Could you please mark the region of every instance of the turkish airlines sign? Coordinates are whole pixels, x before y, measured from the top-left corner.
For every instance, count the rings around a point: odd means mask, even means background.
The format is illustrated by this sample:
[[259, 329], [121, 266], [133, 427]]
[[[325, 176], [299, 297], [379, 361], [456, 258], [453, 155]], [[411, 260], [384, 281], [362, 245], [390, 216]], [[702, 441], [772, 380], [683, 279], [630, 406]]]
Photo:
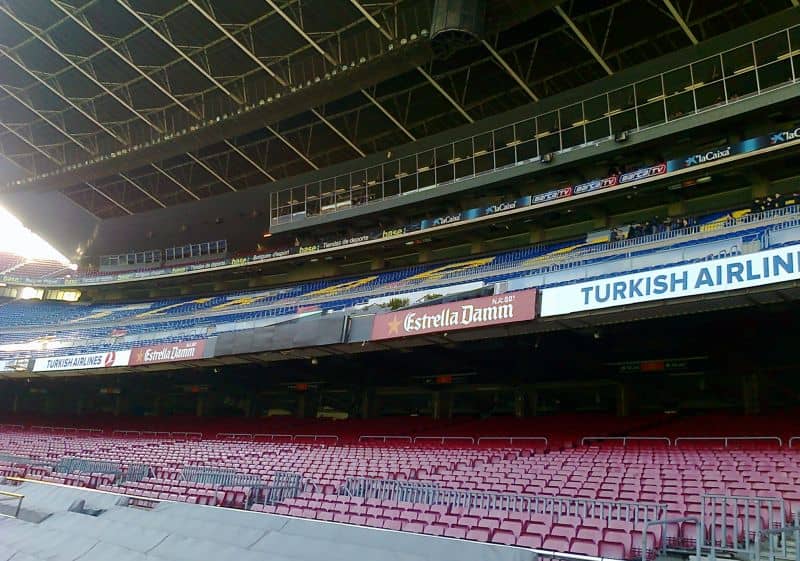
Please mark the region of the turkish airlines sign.
[[70, 355], [45, 358], [39, 358], [34, 361], [33, 372], [44, 372], [78, 370], [119, 367], [129, 366], [128, 365], [131, 354], [131, 350], [125, 350], [101, 353]]
[[475, 328], [531, 320], [536, 317], [536, 289], [527, 290], [492, 296], [377, 315], [374, 319], [371, 340], [377, 340]]
[[195, 341], [170, 344], [156, 345], [145, 347], [134, 348], [131, 353], [130, 365], [132, 366], [181, 361], [205, 358], [206, 340]]

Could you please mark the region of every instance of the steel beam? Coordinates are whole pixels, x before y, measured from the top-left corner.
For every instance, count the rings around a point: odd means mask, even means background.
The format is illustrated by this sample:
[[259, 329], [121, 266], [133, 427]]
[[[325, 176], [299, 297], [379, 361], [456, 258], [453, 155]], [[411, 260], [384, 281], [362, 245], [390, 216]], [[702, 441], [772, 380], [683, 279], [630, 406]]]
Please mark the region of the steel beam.
[[232, 191], [236, 192], [237, 190], [229, 181], [224, 178], [201, 159], [191, 153], [187, 153], [190, 159], [199, 165], [218, 180]]
[[4, 55], [26, 73], [47, 89], [53, 94], [62, 100], [98, 128], [113, 138], [122, 145], [126, 145], [127, 141], [118, 134], [99, 121], [96, 117], [90, 114], [41, 77], [39, 74], [31, 70], [14, 54], [0, 46], [0, 52]]
[[[306, 42], [326, 59], [332, 65], [336, 66], [341, 63], [324, 49], [305, 32], [303, 28], [299, 25], [280, 8], [274, 0], [265, 0], [267, 4], [303, 38]], [[412, 141], [416, 141], [416, 137], [405, 127], [384, 107], [372, 96], [366, 90], [360, 89], [361, 93]], [[195, 0], [189, 0], [191, 3]]]
[[[110, 52], [125, 63], [139, 75], [146, 80], [177, 106], [185, 111], [196, 120], [201, 120], [200, 116], [183, 103], [168, 90], [145, 72], [131, 60], [123, 54], [101, 36], [96, 33], [89, 25], [78, 17], [70, 13], [69, 9], [64, 7], [58, 0], [50, 0], [52, 4], [56, 6], [71, 19], [76, 23], [87, 33], [99, 42]], [[249, 163], [255, 167], [258, 171], [273, 181], [275, 180], [272, 176], [248, 157], [237, 147], [225, 139], [225, 144], [227, 145]], [[236, 190], [229, 182], [222, 180], [224, 184], [234, 191]], [[204, 165], [206, 164], [200, 164], [208, 171], [216, 176], [218, 175]], [[182, 51], [180, 51], [181, 55], [186, 58]], [[185, 186], [178, 184], [185, 190]], [[193, 192], [187, 190], [191, 194], [194, 196]], [[191, 154], [189, 157], [194, 158]]]
[[[693, 32], [689, 27], [684, 19], [678, 11], [671, 0], [662, 0], [673, 18], [678, 24], [687, 36], [693, 45], [697, 45], [699, 42]], [[793, 0], [793, 2], [797, 2], [799, 0]], [[796, 6], [799, 5], [795, 3]]]
[[7, 131], [37, 152], [58, 166], [64, 165], [63, 163], [40, 147], [33, 143], [33, 141], [27, 138], [12, 127], [4, 123], [0, 122], [0, 127], [6, 129]]
[[[289, 87], [289, 83], [276, 73], [257, 57], [254, 52], [245, 45], [229, 31], [215, 18], [207, 12], [193, 0], [187, 0], [189, 4], [197, 11], [216, 29], [220, 32], [259, 67], [283, 87]], [[367, 155], [331, 123], [320, 114], [314, 107], [309, 110], [336, 134], [341, 138], [355, 151], [362, 157]], [[290, 146], [292, 145], [287, 139], [278, 136], [284, 143]], [[310, 163], [310, 161], [305, 155], [303, 159]], [[300, 153], [293, 146], [292, 147], [294, 151]], [[315, 164], [314, 168], [319, 169]]]
[[53, 122], [50, 118], [38, 110], [29, 102], [23, 99], [19, 96], [10, 88], [1, 84], [0, 85], [0, 89], [43, 121], [52, 127], [52, 128], [89, 154], [95, 154], [95, 151], [86, 146], [57, 123]]
[[[415, 68], [469, 123], [474, 123], [474, 120], [459, 103], [438, 84], [423, 68], [419, 66]], [[379, 23], [364, 7], [359, 0], [350, 0], [352, 4], [365, 18], [372, 25], [387, 39], [393, 40], [392, 35], [385, 29]]]
[[112, 91], [79, 65], [73, 61], [71, 57], [63, 53], [60, 48], [55, 45], [52, 39], [41, 34], [29, 24], [23, 21], [19, 18], [3, 4], [0, 2], [0, 12], [5, 14], [21, 27], [35, 37], [49, 48], [73, 68], [128, 111], [149, 125], [158, 132], [163, 134], [164, 130], [149, 119], [114, 92]]
[[539, 101], [539, 99], [530, 88], [528, 85], [519, 75], [491, 45], [485, 40], [480, 41], [494, 59], [533, 101]]
[[612, 75], [613, 71], [596, 49], [568, 15], [564, 11], [559, 5], [556, 5], [553, 10], [563, 19], [586, 49], [603, 68], [608, 75]]
[[151, 166], [158, 172], [164, 176], [196, 200], [200, 200], [199, 196], [189, 189], [181, 182], [165, 170], [156, 164], [152, 162]]
[[89, 187], [94, 191], [113, 204], [125, 212], [129, 215], [133, 215], [133, 212], [123, 205], [115, 200], [104, 192], [99, 188], [92, 183], [86, 182], [85, 184]]
[[58, 0], [50, 0], [50, 3], [57, 8], [88, 34], [131, 68], [143, 79], [149, 83], [179, 107], [188, 113], [197, 120], [202, 119], [199, 115], [187, 106], [162, 85], [148, 74], [141, 70], [132, 60], [125, 56], [103, 37], [94, 31], [86, 20], [87, 19], [78, 16], [66, 5]]
[[192, 66], [197, 71], [209, 80], [212, 84], [225, 93], [238, 104], [241, 105], [243, 101], [218, 80], [205, 71], [198, 63], [188, 56], [176, 45], [162, 33], [158, 30], [140, 14], [132, 8], [127, 0], [116, 0], [117, 3], [124, 8], [127, 12], [141, 23], [146, 28], [159, 38], [163, 43], [178, 54], [181, 58]]
[[137, 189], [162, 208], [166, 208], [166, 205], [128, 176], [124, 173], [120, 172], [118, 175], [127, 182]]

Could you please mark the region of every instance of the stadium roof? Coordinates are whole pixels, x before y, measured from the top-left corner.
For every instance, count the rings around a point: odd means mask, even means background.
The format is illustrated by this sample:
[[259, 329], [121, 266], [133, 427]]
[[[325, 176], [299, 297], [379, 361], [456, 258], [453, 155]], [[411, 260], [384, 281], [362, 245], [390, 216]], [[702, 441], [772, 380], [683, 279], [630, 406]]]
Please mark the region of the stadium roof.
[[[66, 0], [0, 0], [0, 193], [39, 189], [58, 190], [100, 219], [130, 215], [255, 186], [381, 151], [568, 90], [722, 33], [797, 4], [797, 0], [594, 0], [590, 2], [546, 0], [495, 0], [488, 2], [485, 39], [441, 58], [429, 44], [434, 0]], [[347, 64], [353, 78], [325, 81]], [[284, 102], [262, 110], [259, 103], [283, 93]]]

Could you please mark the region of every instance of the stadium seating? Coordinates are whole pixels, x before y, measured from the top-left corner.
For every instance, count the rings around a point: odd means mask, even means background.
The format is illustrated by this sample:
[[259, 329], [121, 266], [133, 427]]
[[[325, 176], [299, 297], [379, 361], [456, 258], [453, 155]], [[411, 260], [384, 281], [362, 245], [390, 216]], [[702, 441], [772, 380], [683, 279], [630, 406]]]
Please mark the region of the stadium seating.
[[[696, 538], [697, 526], [689, 521], [644, 529], [641, 521], [620, 519], [580, 511], [556, 512], [523, 511], [499, 505], [482, 507], [365, 497], [342, 492], [349, 479], [362, 477], [434, 484], [439, 488], [519, 496], [568, 497], [580, 500], [665, 505], [668, 518], [708, 516], [704, 495], [715, 494], [779, 499], [786, 509], [771, 514], [789, 519], [800, 511], [800, 457], [797, 451], [770, 441], [742, 441], [739, 447], [722, 447], [722, 443], [700, 440], [675, 446], [655, 440], [631, 440], [624, 446], [613, 440], [583, 445], [575, 434], [550, 432], [551, 441], [561, 444], [548, 450], [479, 440], [473, 445], [456, 440], [471, 429], [476, 436], [513, 425], [510, 421], [494, 420], [482, 431], [479, 423], [461, 423], [448, 437], [453, 440], [360, 440], [353, 432], [367, 425], [356, 422], [339, 424], [342, 442], [257, 442], [253, 435], [220, 435], [216, 439], [198, 440], [183, 436], [108, 436], [110, 427], [94, 436], [47, 434], [39, 430], [0, 427], [1, 475], [17, 476], [132, 495], [143, 501], [171, 500], [252, 510], [283, 515], [582, 554], [628, 559], [640, 555], [643, 542], [650, 551], [665, 544], [690, 546]], [[279, 471], [302, 475], [303, 493], [268, 504], [256, 488], [240, 485], [216, 485], [183, 480], [181, 473], [183, 466], [204, 466], [257, 477], [268, 485]], [[153, 471], [140, 480], [125, 481], [109, 473], [60, 473], [53, 469], [54, 462], [69, 457], [119, 463], [124, 472], [136, 464], [146, 464]], [[726, 526], [727, 540], [743, 540], [745, 530], [766, 522], [768, 511], [741, 513]], [[399, 435], [402, 427], [441, 433], [444, 427], [429, 420], [385, 419], [377, 424], [388, 434]], [[634, 432], [637, 425], [654, 426], [653, 419], [612, 420], [599, 417], [593, 428], [600, 432], [617, 432], [625, 425]], [[747, 418], [727, 417], [726, 430], [734, 434], [759, 430]], [[675, 438], [685, 426], [710, 426], [695, 420], [660, 424], [660, 428]], [[577, 416], [541, 421], [544, 430], [579, 422]], [[313, 423], [296, 420], [298, 429], [314, 429]]]
[[[661, 251], [662, 265], [680, 263], [697, 254], [699, 259], [716, 257], [718, 253], [753, 240], [769, 248], [770, 230], [795, 225], [798, 207], [790, 206], [747, 219], [749, 214], [736, 213], [740, 221], [732, 222], [722, 214], [727, 228], [719, 226], [720, 213], [702, 219], [689, 231], [664, 232], [621, 242], [599, 244], [576, 240], [541, 245], [451, 264], [418, 266], [354, 279], [310, 282], [286, 288], [220, 295], [206, 298], [172, 299], [134, 304], [96, 305], [15, 301], [0, 307], [0, 358], [16, 359], [55, 355], [55, 351], [42, 345], [42, 339], [58, 342], [57, 348], [68, 348], [72, 354], [129, 349], [133, 346], [193, 340], [236, 327], [236, 321], [272, 322], [290, 318], [311, 307], [321, 310], [341, 310], [368, 305], [377, 299], [424, 289], [432, 290], [474, 281], [490, 284], [523, 277], [537, 277], [544, 287], [591, 277], [594, 271], [601, 275], [612, 275], [615, 271], [631, 270], [632, 260], [640, 258], [643, 266], [651, 262], [647, 257], [650, 253]], [[715, 225], [709, 231], [703, 230], [705, 223]]]

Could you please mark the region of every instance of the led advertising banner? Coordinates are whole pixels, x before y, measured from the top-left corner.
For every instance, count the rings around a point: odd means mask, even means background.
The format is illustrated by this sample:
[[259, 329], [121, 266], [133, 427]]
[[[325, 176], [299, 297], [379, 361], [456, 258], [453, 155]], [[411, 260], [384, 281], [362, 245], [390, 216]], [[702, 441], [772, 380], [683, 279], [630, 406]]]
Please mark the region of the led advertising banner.
[[522, 291], [411, 309], [376, 315], [374, 319], [371, 340], [377, 340], [474, 328], [531, 320], [536, 316], [537, 289], [531, 289]]
[[542, 293], [541, 316], [546, 317], [640, 303], [741, 289], [800, 279], [800, 251], [796, 245], [782, 248], [727, 258], [664, 268], [544, 289]]

